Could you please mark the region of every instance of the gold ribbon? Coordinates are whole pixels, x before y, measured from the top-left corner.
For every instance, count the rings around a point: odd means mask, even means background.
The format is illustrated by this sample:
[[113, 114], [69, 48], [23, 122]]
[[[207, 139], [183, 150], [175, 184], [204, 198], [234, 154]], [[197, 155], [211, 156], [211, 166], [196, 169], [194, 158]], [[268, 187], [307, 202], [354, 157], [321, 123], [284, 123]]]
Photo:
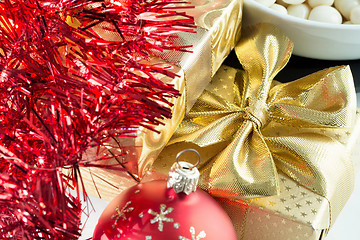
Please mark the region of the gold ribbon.
[[[292, 82], [281, 84], [273, 80], [276, 75], [288, 62], [292, 51], [292, 42], [279, 30], [271, 25], [263, 24], [246, 29], [235, 49], [238, 58], [244, 70], [233, 71], [234, 82], [221, 78], [214, 78], [211, 84], [202, 94], [177, 130], [169, 144], [179, 144], [188, 147], [190, 143], [195, 144], [202, 153], [209, 157], [201, 166], [201, 186], [216, 196], [238, 198], [275, 195], [279, 193], [278, 170], [283, 172], [300, 184], [335, 203], [343, 202], [352, 191], [354, 173], [351, 159], [344, 146], [337, 138], [347, 137], [355, 119], [356, 109], [356, 96], [351, 72], [348, 66], [334, 67], [313, 74]], [[341, 190], [344, 197], [336, 193]]]

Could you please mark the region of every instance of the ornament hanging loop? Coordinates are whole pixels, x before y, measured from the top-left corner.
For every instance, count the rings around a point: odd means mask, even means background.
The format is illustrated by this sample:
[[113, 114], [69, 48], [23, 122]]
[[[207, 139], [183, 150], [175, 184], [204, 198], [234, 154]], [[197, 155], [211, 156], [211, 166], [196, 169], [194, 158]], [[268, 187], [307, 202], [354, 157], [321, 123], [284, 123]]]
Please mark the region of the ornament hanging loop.
[[[194, 149], [186, 149], [181, 151], [177, 154], [176, 159], [177, 164], [179, 164], [179, 159], [181, 155], [187, 152], [192, 152], [196, 153], [197, 157], [198, 155], [198, 160], [196, 164], [189, 168], [189, 170], [193, 170], [192, 169], [197, 167], [200, 163], [201, 159], [201, 157], [198, 151]], [[186, 169], [186, 167], [179, 165], [182, 167]]]
[[[173, 188], [176, 193], [183, 192], [188, 195], [192, 192], [196, 191], [198, 180], [199, 180], [200, 174], [196, 166], [198, 166], [200, 162], [200, 154], [196, 150], [192, 149], [185, 149], [177, 154], [176, 161], [171, 168], [169, 174], [167, 181], [167, 188]], [[198, 158], [198, 162], [194, 165], [188, 162], [179, 161], [179, 157], [186, 152], [193, 152], [197, 154]]]

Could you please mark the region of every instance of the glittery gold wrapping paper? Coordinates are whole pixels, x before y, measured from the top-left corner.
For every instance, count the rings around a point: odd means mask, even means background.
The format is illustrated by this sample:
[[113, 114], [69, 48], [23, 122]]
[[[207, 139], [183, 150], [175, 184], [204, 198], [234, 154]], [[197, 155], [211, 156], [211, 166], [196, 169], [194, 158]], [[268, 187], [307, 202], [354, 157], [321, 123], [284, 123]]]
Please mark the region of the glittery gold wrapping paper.
[[176, 154], [185, 148], [196, 148], [202, 157], [200, 186], [216, 197], [232, 219], [237, 230], [239, 239], [321, 239], [332, 225], [352, 192], [354, 180], [354, 161], [359, 163], [359, 156], [353, 155], [360, 137], [359, 128], [360, 123], [356, 114], [356, 99], [351, 71], [348, 66], [343, 66], [326, 69], [293, 82], [282, 84], [273, 80], [278, 72], [285, 66], [291, 54], [292, 44], [279, 30], [270, 25], [260, 25], [246, 29], [235, 49], [244, 71], [226, 67], [221, 68], [180, 125], [167, 146], [160, 154], [146, 180], [163, 178], [174, 161]]
[[[173, 100], [172, 118], [164, 121], [164, 125], [161, 125], [156, 128], [160, 133], [156, 133], [145, 129], [138, 132], [138, 135], [134, 138], [120, 138], [108, 145], [108, 149], [101, 149], [104, 151], [115, 151], [117, 145], [121, 145], [123, 150], [127, 153], [124, 158], [106, 162], [107, 165], [122, 163], [124, 167], [129, 168], [128, 172], [107, 169], [85, 168], [81, 169], [82, 177], [86, 184], [86, 188], [87, 192], [105, 199], [110, 200], [124, 189], [138, 182], [152, 165], [158, 154], [166, 144], [183, 118], [186, 112], [190, 110], [195, 101], [202, 92], [216, 72], [235, 44], [240, 36], [240, 32], [242, 9], [242, 0], [190, 0], [186, 6], [192, 5], [195, 8], [183, 9], [189, 14], [193, 16], [197, 26], [196, 33], [189, 33], [183, 32], [179, 33], [179, 40], [181, 45], [194, 45], [191, 49], [193, 53], [188, 53], [167, 51], [160, 53], [158, 57], [151, 60], [150, 64], [162, 64], [177, 63], [172, 65], [174, 73], [180, 75], [174, 79], [161, 79], [173, 85], [181, 92], [181, 97]], [[90, 159], [95, 154], [90, 150], [85, 157]], [[166, 61], [159, 60], [164, 58]], [[97, 148], [92, 151], [98, 151]]]
[[[330, 217], [331, 205], [327, 199], [309, 190], [298, 184], [281, 172], [279, 175], [280, 181], [280, 195], [276, 196], [257, 198], [249, 200], [217, 198], [217, 200], [227, 212], [232, 220], [237, 231], [238, 239], [243, 240], [249, 239], [254, 240], [317, 240], [324, 239], [328, 232], [331, 226], [335, 221], [337, 217]], [[359, 140], [359, 131], [351, 133], [352, 136], [357, 136]], [[359, 156], [353, 154], [357, 163], [359, 163]], [[358, 140], [357, 147], [360, 147], [360, 143]], [[360, 125], [360, 121], [356, 124]]]
[[[330, 211], [331, 211], [330, 202], [325, 198], [302, 186], [281, 172], [279, 174], [279, 195], [249, 199], [216, 198], [220, 204], [228, 214], [232, 220], [238, 236], [238, 240], [317, 240], [324, 239], [331, 226], [336, 221], [336, 216], [331, 216]], [[355, 165], [360, 165], [360, 157], [359, 153], [360, 145], [360, 111], [358, 108], [357, 112], [355, 125], [351, 130], [349, 135], [339, 135], [334, 132], [333, 137], [344, 143], [348, 152], [350, 152]], [[155, 162], [155, 167], [148, 175], [145, 180], [165, 178], [169, 167], [165, 161]], [[161, 154], [158, 160], [167, 159], [175, 159], [178, 149], [172, 148], [168, 146]], [[218, 72], [216, 77], [220, 76], [224, 80], [229, 77], [228, 73], [236, 70], [227, 67], [226, 72], [222, 67]], [[207, 152], [202, 152], [202, 157], [206, 159], [212, 154]], [[345, 203], [344, 201], [341, 206], [338, 206], [339, 212]], [[338, 191], [337, 195], [342, 195], [342, 191]], [[185, 147], [195, 147], [190, 144]], [[188, 159], [193, 158], [189, 154]]]

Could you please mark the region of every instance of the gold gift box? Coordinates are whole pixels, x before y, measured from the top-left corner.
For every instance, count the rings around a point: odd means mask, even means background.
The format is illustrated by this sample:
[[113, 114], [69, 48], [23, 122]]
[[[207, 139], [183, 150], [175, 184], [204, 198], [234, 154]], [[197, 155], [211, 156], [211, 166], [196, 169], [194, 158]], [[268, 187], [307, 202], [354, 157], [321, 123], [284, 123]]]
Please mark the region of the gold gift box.
[[[182, 120], [186, 112], [190, 110], [197, 98], [202, 92], [237, 42], [240, 35], [240, 31], [242, 11], [242, 0], [212, 0], [198, 1], [192, 0], [184, 6], [194, 6], [194, 8], [185, 8], [186, 13], [194, 17], [197, 28], [196, 33], [178, 32], [178, 39], [181, 45], [185, 46], [192, 45], [191, 53], [166, 51], [151, 59], [150, 64], [163, 64], [170, 65], [173, 72], [178, 75], [174, 79], [162, 78], [161, 80], [173, 85], [181, 93], [180, 97], [172, 100], [172, 118], [164, 120], [162, 125], [156, 127], [156, 132], [145, 129], [139, 130], [137, 135], [133, 137], [115, 139], [106, 149], [93, 149], [87, 152], [84, 157], [90, 160], [95, 156], [101, 156], [102, 152], [107, 154], [109, 150], [114, 156], [125, 155], [121, 158], [117, 158], [97, 163], [109, 166], [116, 165], [118, 169], [87, 167], [81, 168], [82, 177], [85, 183], [87, 193], [109, 200], [125, 189], [141, 180]], [[121, 166], [124, 171], [118, 170]]]
[[[331, 209], [329, 201], [325, 198], [302, 186], [287, 176], [283, 173], [279, 172], [280, 186], [280, 194], [274, 196], [254, 198], [253, 199], [215, 198], [218, 202], [229, 215], [237, 232], [238, 240], [319, 240], [324, 239], [336, 219], [338, 213], [334, 215], [330, 214]], [[357, 172], [360, 164], [360, 157], [359, 153], [360, 145], [360, 109], [358, 109], [356, 116], [356, 123], [350, 135], [340, 139], [346, 146], [347, 150], [351, 153], [354, 164], [354, 171]], [[166, 179], [166, 173], [170, 166], [163, 161], [160, 163], [155, 162], [154, 167], [143, 180], [148, 181], [156, 179]], [[174, 160], [176, 156], [177, 150], [168, 147], [161, 153], [160, 158], [166, 158]], [[190, 144], [185, 147], [194, 148], [198, 147]], [[207, 158], [206, 153], [202, 153], [202, 157]], [[339, 206], [340, 210], [344, 206]], [[222, 69], [220, 69], [219, 75]], [[342, 194], [341, 192], [336, 194]]]

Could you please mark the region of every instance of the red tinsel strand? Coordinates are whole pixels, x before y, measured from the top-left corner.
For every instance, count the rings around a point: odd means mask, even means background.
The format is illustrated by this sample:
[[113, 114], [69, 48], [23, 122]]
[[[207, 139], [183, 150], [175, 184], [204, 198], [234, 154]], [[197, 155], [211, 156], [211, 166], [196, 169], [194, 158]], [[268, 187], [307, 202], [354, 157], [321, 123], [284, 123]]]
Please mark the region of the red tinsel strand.
[[[79, 227], [80, 221], [78, 217], [81, 213], [81, 205], [78, 198], [72, 196], [65, 186], [59, 187], [63, 183], [62, 174], [56, 173], [58, 170], [40, 170], [22, 169], [28, 178], [24, 181], [21, 181], [14, 176], [4, 173], [0, 174], [0, 180], [1, 184], [0, 191], [0, 239], [77, 239], [80, 235], [80, 231]], [[56, 174], [59, 178], [53, 178]]]
[[[78, 194], [71, 195], [67, 188], [74, 188], [78, 193], [78, 182], [82, 180], [77, 167], [88, 163], [82, 161], [83, 155], [89, 148], [105, 146], [115, 137], [135, 134], [140, 126], [151, 129], [163, 119], [171, 116], [169, 98], [178, 96], [178, 92], [171, 86], [159, 80], [159, 74], [170, 78], [175, 77], [168, 66], [151, 65], [147, 63], [154, 51], [172, 50], [185, 51], [187, 46], [177, 46], [174, 31], [193, 31], [193, 19], [182, 13], [174, 12], [184, 3], [170, 0], [138, 1], [35, 1], [5, 0], [0, 3], [0, 96], [0, 183], [0, 239], [77, 239], [80, 235], [79, 222], [81, 211], [81, 206]], [[88, 166], [95, 166], [95, 161], [115, 157], [110, 154], [93, 157], [93, 163]], [[59, 170], [69, 166], [73, 174], [66, 176]], [[99, 167], [114, 167], [101, 164]]]

